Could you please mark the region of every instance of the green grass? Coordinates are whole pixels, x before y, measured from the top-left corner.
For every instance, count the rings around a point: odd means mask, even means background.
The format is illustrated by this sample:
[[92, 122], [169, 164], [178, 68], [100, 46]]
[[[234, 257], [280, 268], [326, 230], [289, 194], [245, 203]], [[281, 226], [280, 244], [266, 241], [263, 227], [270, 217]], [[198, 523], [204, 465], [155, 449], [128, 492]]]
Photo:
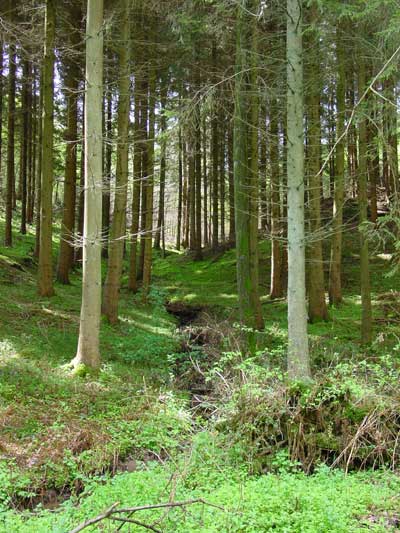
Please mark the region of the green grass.
[[[188, 394], [175, 388], [172, 361], [180, 350], [181, 340], [176, 332], [176, 321], [164, 308], [165, 300], [170, 299], [208, 308], [219, 319], [227, 319], [232, 323], [237, 319], [236, 264], [235, 250], [196, 263], [171, 250], [164, 260], [155, 253], [154, 284], [149, 303], [143, 304], [140, 294], [134, 297], [122, 288], [120, 306], [120, 322], [115, 328], [102, 321], [101, 330], [102, 367], [98, 376], [72, 377], [65, 366], [75, 355], [79, 323], [80, 299], [80, 272], [73, 273], [70, 286], [55, 285], [56, 294], [51, 300], [37, 297], [35, 263], [32, 259], [34, 234], [22, 237], [15, 234], [13, 249], [0, 248], [0, 453], [0, 531], [31, 532], [64, 532], [80, 521], [101, 511], [115, 501], [130, 505], [169, 500], [172, 472], [178, 477], [176, 499], [202, 497], [226, 508], [225, 512], [210, 508], [195, 507], [185, 514], [180, 511], [171, 512], [163, 526], [165, 531], [232, 531], [333, 532], [362, 531], [362, 522], [370, 517], [369, 530], [390, 531], [388, 522], [379, 524], [385, 513], [398, 512], [394, 498], [399, 488], [399, 478], [390, 473], [368, 472], [346, 476], [339, 472], [330, 473], [323, 469], [316, 475], [308, 477], [282, 469], [280, 474], [255, 477], [247, 474], [247, 465], [239, 457], [227, 459], [225, 450], [211, 438], [195, 434], [203, 427], [215, 428], [189, 409]], [[348, 242], [345, 258], [345, 300], [342, 306], [330, 310], [330, 321], [309, 325], [314, 370], [341, 368], [337, 375], [351, 380], [352, 364], [368, 360], [364, 388], [395, 382], [399, 365], [399, 350], [396, 324], [375, 323], [375, 341], [369, 348], [361, 348], [359, 341], [360, 307], [357, 254]], [[284, 301], [271, 302], [267, 295], [270, 273], [270, 244], [263, 241], [260, 245], [260, 272], [265, 329], [258, 337], [258, 351], [253, 361], [239, 363], [247, 374], [283, 370], [287, 340], [286, 305]], [[386, 277], [390, 263], [383, 257], [375, 257], [371, 263], [371, 271], [375, 318], [387, 316], [381, 296], [399, 287], [398, 277]], [[72, 497], [56, 512], [36, 511], [33, 515], [6, 510], [15, 502], [38, 503], [37, 493], [42, 492], [45, 506], [49, 488]], [[130, 473], [119, 473], [128, 458], [137, 460], [137, 471]], [[222, 355], [210, 372], [229, 364], [230, 353]], [[54, 256], [56, 260], [58, 234], [54, 234]], [[396, 306], [388, 311], [396, 316]], [[83, 489], [85, 493], [78, 499], [77, 493]], [[118, 474], [109, 479], [110, 471]], [[159, 464], [148, 462], [158, 458]]]
[[[222, 467], [216, 472], [210, 465], [204, 464], [193, 471], [186, 464], [186, 474], [181, 474], [175, 487], [171, 487], [171, 470], [170, 466], [150, 465], [144, 470], [118, 476], [106, 483], [92, 486], [89, 493], [77, 508], [71, 500], [63, 506], [62, 512], [54, 513], [44, 511], [32, 516], [7, 512], [0, 519], [0, 532], [33, 533], [39, 531], [57, 533], [66, 532], [81, 522], [102, 512], [117, 501], [121, 508], [168, 501], [171, 491], [175, 491], [175, 501], [182, 501], [202, 497], [208, 502], [223, 508], [219, 509], [200, 504], [189, 507], [187, 511], [173, 510], [166, 515], [159, 511], [148, 511], [135, 514], [135, 518], [148, 524], [161, 520], [158, 525], [165, 533], [214, 532], [245, 532], [278, 531], [288, 533], [348, 533], [365, 531], [386, 532], [395, 530], [391, 525], [391, 517], [397, 517], [400, 479], [386, 473], [362, 473], [345, 476], [341, 471], [332, 472], [325, 469], [309, 478], [302, 474], [286, 474], [249, 477], [242, 472]], [[130, 526], [131, 533], [143, 531], [142, 527]], [[94, 531], [99, 529], [89, 527], [88, 531]]]
[[37, 294], [34, 262], [32, 258], [34, 235], [23, 237], [15, 235], [13, 248], [0, 247], [0, 304], [2, 311], [0, 323], [0, 446], [1, 452], [0, 467], [4, 479], [0, 499], [4, 503], [19, 497], [28, 497], [43, 489], [67, 490], [77, 476], [86, 477], [91, 473], [114, 468], [119, 459], [131, 453], [141, 456], [153, 452], [158, 454], [176, 447], [190, 429], [190, 425], [181, 416], [181, 400], [173, 395], [164, 402], [157, 400], [164, 389], [169, 390], [170, 370], [168, 355], [179, 350], [180, 340], [176, 335], [176, 321], [162, 306], [163, 295], [153, 290], [149, 304], [143, 304], [140, 295], [133, 296], [122, 290], [119, 325], [113, 328], [103, 321], [101, 328], [101, 350], [103, 363], [99, 376], [88, 379], [70, 376], [66, 364], [73, 358], [76, 351], [80, 308], [80, 272], [73, 273], [70, 286], [56, 285], [53, 299], [40, 298]]

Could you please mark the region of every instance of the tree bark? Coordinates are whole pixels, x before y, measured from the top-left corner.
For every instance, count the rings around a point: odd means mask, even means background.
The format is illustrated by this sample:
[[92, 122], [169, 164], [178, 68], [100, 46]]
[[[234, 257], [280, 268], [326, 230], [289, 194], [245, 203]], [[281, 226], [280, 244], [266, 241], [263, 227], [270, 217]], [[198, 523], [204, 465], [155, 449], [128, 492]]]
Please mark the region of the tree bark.
[[20, 175], [21, 197], [21, 220], [20, 231], [24, 236], [26, 233], [27, 217], [27, 197], [28, 175], [28, 157], [29, 135], [29, 121], [30, 117], [29, 100], [29, 87], [31, 66], [27, 59], [24, 59], [23, 64], [23, 76], [21, 100], [21, 110], [22, 114], [21, 129], [20, 156]]
[[[252, 192], [253, 184], [258, 181], [258, 175], [255, 171], [254, 164], [254, 152], [259, 152], [255, 148], [255, 139], [252, 127], [255, 119], [256, 105], [250, 94], [251, 86], [248, 72], [251, 64], [249, 56], [249, 51], [252, 45], [252, 35], [251, 28], [253, 23], [248, 14], [254, 7], [252, 0], [242, 0], [238, 8], [236, 35], [235, 94], [234, 119], [234, 172], [236, 244], [237, 266], [237, 279], [240, 320], [246, 326], [254, 329], [262, 327], [262, 320], [258, 298], [257, 275], [258, 262], [257, 255], [257, 244], [254, 239], [254, 204], [255, 198]], [[251, 333], [249, 337], [249, 343], [254, 344], [254, 337]], [[249, 121], [251, 129], [248, 127]]]
[[203, 159], [202, 164], [203, 186], [203, 235], [204, 247], [208, 247], [209, 243], [208, 232], [208, 182], [207, 159], [207, 131], [206, 118], [204, 115], [203, 119], [202, 132], [202, 153]]
[[[191, 136], [188, 143], [188, 151], [187, 149], [188, 157], [188, 208], [189, 218], [188, 216], [189, 224], [189, 249], [193, 252], [196, 248], [196, 209], [195, 211], [196, 203], [196, 194], [195, 171], [195, 147], [194, 140]], [[193, 135], [193, 132], [190, 133]]]
[[111, 194], [112, 161], [112, 94], [111, 83], [109, 83], [106, 101], [106, 114], [105, 119], [106, 138], [104, 160], [104, 174], [102, 216], [102, 224], [103, 238], [102, 255], [105, 259], [108, 257], [109, 234], [110, 226]]
[[29, 129], [28, 136], [28, 173], [27, 196], [26, 221], [28, 225], [33, 223], [33, 216], [35, 180], [36, 150], [35, 151], [36, 135], [36, 99], [35, 68], [31, 72], [31, 77], [28, 88], [28, 107], [30, 116], [28, 124]]
[[276, 99], [274, 98], [271, 103], [270, 122], [270, 153], [271, 175], [271, 269], [270, 299], [280, 298], [283, 296], [282, 275], [282, 246], [281, 242], [282, 236], [280, 198], [280, 179], [279, 156], [279, 146], [278, 111]]
[[301, 5], [298, 0], [287, 0], [287, 153], [288, 222], [288, 370], [289, 378], [293, 380], [309, 380], [311, 376], [307, 332], [307, 320], [305, 278], [304, 193], [304, 182], [303, 109], [303, 71], [302, 20]]
[[227, 149], [228, 161], [228, 180], [229, 212], [229, 241], [233, 243], [235, 240], [235, 222], [234, 183], [234, 171], [233, 148], [233, 131], [232, 124], [229, 124], [228, 131], [228, 140], [227, 138], [228, 145]]
[[158, 212], [157, 225], [154, 242], [154, 249], [161, 250], [161, 234], [164, 230], [165, 218], [165, 190], [166, 168], [166, 132], [167, 124], [165, 112], [167, 93], [167, 79], [162, 78], [161, 99], [161, 106], [160, 129], [161, 138], [160, 141], [160, 171]]
[[130, 34], [129, 21], [130, 15], [129, 0], [121, 0], [121, 42], [119, 52], [119, 88], [118, 123], [117, 161], [113, 216], [110, 235], [108, 265], [103, 298], [103, 313], [111, 324], [118, 323], [118, 310], [119, 292], [121, 279], [126, 222], [127, 192], [128, 184], [128, 139], [130, 104], [130, 58], [129, 54], [130, 44]]
[[155, 104], [156, 82], [155, 72], [151, 72], [149, 82], [149, 121], [147, 155], [147, 174], [145, 179], [146, 197], [146, 209], [145, 224], [144, 247], [143, 276], [143, 298], [147, 300], [150, 290], [152, 263], [152, 251], [153, 229], [153, 203], [154, 181], [154, 153], [155, 131]]
[[63, 284], [69, 284], [69, 273], [73, 263], [74, 246], [73, 240], [75, 220], [76, 189], [77, 171], [77, 160], [78, 114], [77, 95], [79, 84], [78, 77], [79, 71], [73, 59], [66, 64], [67, 72], [65, 84], [66, 90], [67, 112], [67, 130], [65, 136], [66, 144], [65, 167], [64, 194], [63, 216], [61, 228], [60, 247], [57, 270], [57, 280]]
[[134, 105], [134, 139], [133, 178], [132, 216], [131, 227], [131, 235], [130, 260], [129, 273], [128, 288], [131, 292], [136, 293], [138, 289], [137, 282], [137, 248], [139, 227], [140, 207], [141, 178], [142, 176], [142, 155], [143, 133], [141, 129], [141, 122], [142, 96], [140, 90], [140, 82], [136, 75], [135, 82]]
[[41, 197], [40, 226], [40, 242], [38, 276], [38, 291], [41, 297], [49, 297], [54, 294], [53, 281], [52, 248], [52, 220], [53, 164], [53, 142], [54, 84], [53, 80], [54, 70], [55, 10], [55, 0], [46, 0], [45, 39], [45, 44], [43, 66], [43, 115], [42, 162]]
[[41, 225], [41, 197], [42, 155], [43, 125], [42, 117], [43, 101], [43, 85], [42, 81], [43, 73], [43, 69], [41, 70], [39, 84], [39, 104], [38, 108], [39, 110], [37, 120], [36, 122], [38, 130], [38, 141], [37, 145], [38, 161], [36, 177], [36, 182], [37, 186], [36, 188], [35, 209], [36, 213], [35, 224], [36, 228], [35, 239], [35, 245], [34, 256], [39, 258]]
[[[372, 338], [372, 312], [370, 282], [369, 263], [369, 250], [368, 241], [363, 230], [363, 225], [367, 220], [368, 203], [367, 186], [367, 134], [366, 119], [363, 113], [359, 119], [358, 127], [359, 135], [359, 165], [358, 172], [359, 217], [360, 231], [360, 269], [361, 291], [362, 318], [361, 321], [361, 340], [363, 344], [368, 344]], [[361, 50], [358, 59], [358, 92], [359, 96], [364, 93], [366, 86], [366, 71], [365, 62], [363, 56], [363, 50]]]
[[[312, 29], [309, 34], [311, 47], [310, 56], [310, 87], [308, 93], [308, 139], [309, 143], [308, 150], [308, 156], [309, 162], [308, 166], [309, 176], [308, 184], [309, 190], [309, 220], [311, 233], [308, 254], [308, 282], [309, 304], [309, 318], [311, 322], [328, 319], [328, 315], [325, 297], [325, 290], [321, 230], [321, 179], [320, 175], [321, 149], [320, 87], [320, 59], [318, 30]], [[316, 2], [311, 5], [310, 11], [312, 28], [318, 24], [318, 14]]]
[[181, 127], [179, 127], [178, 138], [178, 202], [177, 223], [176, 248], [179, 252], [181, 245], [182, 221], [182, 214], [183, 192], [183, 161], [182, 132]]
[[[0, 40], [0, 169], [2, 168], [3, 142], [2, 136], [3, 130], [3, 94], [4, 80], [3, 76], [4, 68], [4, 44], [2, 40]], [[3, 176], [1, 171], [0, 173], [0, 195], [3, 190]]]
[[[195, 260], [202, 260], [202, 200], [201, 196], [202, 174], [201, 131], [200, 109], [197, 103], [195, 111], [195, 117], [194, 146], [195, 152], [194, 159], [195, 167], [194, 171], [195, 191], [195, 248]], [[200, 85], [200, 80], [196, 80], [198, 89]]]
[[[211, 147], [212, 169], [212, 237], [211, 244], [214, 251], [218, 248], [219, 240], [219, 227], [218, 198], [218, 174], [219, 152], [218, 148], [219, 132], [218, 123], [217, 100], [215, 95], [213, 105], [211, 123]], [[216, 45], [213, 43], [212, 56], [213, 65], [216, 69], [217, 59], [217, 54]]]
[[87, 367], [97, 369], [100, 364], [99, 336], [100, 330], [101, 304], [101, 256], [102, 234], [102, 133], [103, 65], [103, 0], [88, 0], [87, 9], [86, 52], [86, 71], [85, 75], [86, 85], [85, 110], [85, 193], [83, 250], [82, 303], [81, 307], [80, 326], [77, 353], [71, 365], [78, 370], [82, 365]]
[[[260, 297], [259, 296], [259, 265], [258, 242], [259, 199], [259, 102], [257, 82], [258, 70], [258, 41], [259, 37], [257, 24], [253, 23], [250, 43], [251, 49], [250, 61], [251, 69], [249, 79], [250, 85], [249, 100], [250, 98], [249, 129], [250, 144], [249, 155], [249, 165], [250, 171], [249, 182], [249, 255], [252, 305], [253, 309], [256, 329], [262, 330], [264, 326]], [[254, 1], [250, 4], [251, 8], [251, 12], [257, 12], [258, 2]], [[221, 207], [224, 200], [221, 192]]]
[[14, 43], [10, 43], [8, 51], [9, 59], [8, 99], [8, 112], [7, 129], [8, 133], [7, 140], [7, 171], [5, 227], [5, 238], [4, 242], [5, 246], [12, 247], [12, 224], [13, 202], [13, 196], [15, 176], [15, 102], [16, 80], [16, 56]]
[[[339, 305], [342, 301], [342, 234], [343, 218], [345, 155], [345, 137], [338, 142], [336, 149], [336, 173], [334, 183], [334, 200], [333, 209], [331, 254], [329, 284], [329, 300], [331, 305]], [[343, 134], [345, 126], [346, 100], [346, 81], [345, 52], [343, 44], [343, 31], [340, 24], [337, 30], [337, 67], [338, 75], [336, 91], [336, 99], [337, 117], [336, 134], [339, 140]]]

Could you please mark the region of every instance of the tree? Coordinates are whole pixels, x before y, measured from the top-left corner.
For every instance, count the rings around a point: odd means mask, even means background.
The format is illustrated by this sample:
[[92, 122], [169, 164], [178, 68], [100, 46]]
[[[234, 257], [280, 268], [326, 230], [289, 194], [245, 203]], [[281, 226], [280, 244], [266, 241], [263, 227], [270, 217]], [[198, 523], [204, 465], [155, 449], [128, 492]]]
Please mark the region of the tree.
[[302, 12], [302, 6], [300, 0], [287, 0], [287, 177], [288, 199], [288, 368], [289, 378], [293, 380], [308, 380], [311, 376], [308, 347], [305, 278], [305, 241], [304, 218], [304, 186], [303, 105]]
[[141, 118], [142, 96], [140, 90], [140, 85], [138, 75], [135, 78], [134, 109], [134, 130], [133, 134], [134, 146], [133, 171], [133, 186], [132, 209], [131, 234], [130, 261], [129, 272], [128, 289], [133, 292], [137, 292], [137, 250], [140, 210], [140, 200], [142, 168], [142, 141]]
[[113, 96], [111, 83], [108, 79], [106, 95], [104, 99], [103, 117], [105, 121], [106, 142], [105, 144], [103, 157], [104, 171], [103, 198], [102, 211], [103, 243], [102, 254], [106, 259], [108, 256], [108, 241], [110, 226], [111, 190], [112, 164], [112, 123], [113, 115], [112, 110]]
[[340, 23], [337, 29], [337, 55], [336, 59], [337, 65], [337, 79], [336, 96], [337, 118], [336, 130], [338, 138], [336, 150], [336, 172], [334, 184], [334, 198], [332, 228], [333, 234], [332, 238], [329, 283], [329, 300], [331, 305], [339, 305], [342, 301], [342, 236], [343, 214], [344, 188], [345, 154], [345, 139], [344, 135], [346, 104], [346, 81], [345, 52], [343, 43], [344, 35], [343, 29]]
[[28, 60], [24, 59], [23, 64], [23, 79], [21, 99], [22, 111], [20, 159], [20, 174], [21, 196], [21, 223], [20, 230], [22, 235], [26, 234], [27, 214], [27, 204], [28, 160], [29, 130], [30, 123], [29, 94], [29, 86], [31, 74], [31, 66]]
[[165, 233], [165, 202], [166, 158], [166, 133], [167, 127], [166, 108], [165, 110], [168, 89], [166, 76], [164, 75], [161, 81], [161, 99], [160, 134], [161, 135], [160, 142], [160, 168], [159, 191], [158, 216], [156, 232], [154, 242], [154, 248], [159, 250], [161, 247], [161, 238]]
[[[15, 47], [14, 43], [10, 42], [8, 50], [9, 60], [8, 99], [8, 111], [7, 128], [8, 132], [7, 147], [7, 174], [6, 197], [6, 209], [5, 232], [5, 238], [4, 242], [5, 246], [12, 246], [12, 220], [13, 198], [13, 194], [15, 178], [15, 148], [14, 144], [15, 140], [15, 102], [16, 80], [16, 60]], [[12, 15], [13, 10], [11, 10]]]
[[254, 44], [251, 29], [253, 21], [249, 15], [256, 4], [251, 0], [243, 0], [238, 4], [236, 35], [235, 95], [233, 147], [234, 157], [235, 223], [236, 233], [237, 279], [240, 317], [243, 324], [252, 328], [262, 328], [262, 322], [258, 294], [258, 277], [255, 273], [257, 258], [256, 246], [253, 223], [258, 218], [255, 209], [253, 186], [256, 190], [258, 178], [255, 178], [254, 157], [257, 152], [256, 141], [258, 119], [256, 119], [256, 102], [252, 99], [251, 92], [256, 88], [250, 85], [254, 80], [249, 77], [249, 69], [250, 65], [254, 68], [249, 52]]
[[274, 96], [271, 102], [270, 125], [270, 154], [271, 176], [271, 246], [272, 250], [271, 257], [271, 278], [270, 295], [271, 299], [283, 297], [282, 274], [282, 245], [280, 239], [282, 238], [281, 223], [280, 188], [279, 148], [279, 133], [276, 98]]
[[[372, 311], [370, 285], [369, 260], [369, 249], [367, 237], [365, 235], [363, 225], [368, 219], [367, 213], [368, 209], [367, 178], [367, 130], [365, 112], [363, 109], [360, 114], [358, 125], [359, 135], [359, 165], [358, 184], [359, 214], [360, 236], [360, 268], [361, 290], [362, 319], [361, 322], [361, 339], [364, 344], [370, 343], [372, 336]], [[360, 51], [358, 59], [358, 89], [359, 99], [362, 96], [366, 88], [366, 70], [364, 54], [364, 50], [360, 47]]]
[[79, 335], [77, 353], [71, 364], [77, 369], [82, 365], [96, 369], [100, 363], [99, 337], [100, 329], [101, 303], [101, 255], [102, 233], [102, 110], [103, 88], [103, 0], [88, 0], [87, 9], [86, 44], [86, 64], [85, 131], [84, 135], [85, 145], [85, 192], [83, 246], [82, 298]]
[[309, 218], [311, 234], [308, 255], [309, 264], [308, 269], [309, 315], [310, 321], [327, 320], [328, 315], [325, 297], [322, 243], [320, 235], [321, 225], [321, 183], [320, 172], [321, 148], [320, 85], [321, 74], [320, 69], [319, 35], [316, 29], [318, 22], [318, 10], [317, 5], [314, 1], [310, 8], [311, 27], [309, 31], [311, 49], [309, 53], [310, 61], [310, 86], [308, 90], [308, 166], [309, 178], [308, 182], [309, 194]]
[[[67, 106], [67, 128], [65, 136], [66, 144], [65, 167], [64, 194], [63, 216], [61, 228], [60, 247], [57, 269], [57, 279], [60, 283], [69, 284], [69, 273], [73, 263], [73, 237], [75, 222], [76, 191], [77, 169], [78, 129], [78, 102], [79, 74], [79, 66], [74, 57], [68, 56], [65, 59], [65, 87]], [[74, 48], [79, 44], [79, 32], [73, 31], [71, 37], [71, 43]], [[70, 13], [72, 24], [76, 24], [80, 17], [79, 9]]]
[[118, 122], [117, 162], [113, 217], [110, 234], [107, 275], [104, 288], [103, 305], [103, 313], [111, 324], [118, 322], [118, 306], [120, 282], [122, 271], [122, 267], [126, 218], [128, 175], [128, 137], [130, 102], [130, 26], [129, 22], [130, 14], [129, 0], [121, 0], [121, 36], [118, 53], [119, 59], [119, 87]]
[[38, 272], [38, 289], [40, 296], [48, 297], [54, 295], [53, 280], [52, 253], [52, 213], [53, 171], [53, 145], [54, 79], [54, 50], [55, 28], [55, 0], [46, 0], [45, 33], [45, 42], [43, 64], [43, 114], [42, 137], [42, 171], [41, 182], [40, 231], [39, 263]]
[[152, 263], [152, 245], [153, 223], [153, 204], [154, 182], [154, 151], [155, 129], [155, 104], [156, 82], [156, 74], [151, 66], [151, 71], [149, 75], [149, 110], [148, 133], [148, 139], [146, 165], [146, 174], [144, 182], [146, 207], [144, 223], [144, 244], [143, 248], [144, 252], [143, 261], [143, 295], [146, 300], [150, 290]]
[[[0, 38], [0, 168], [1, 168], [3, 149], [2, 133], [3, 131], [3, 93], [4, 81], [3, 77], [4, 65], [4, 43]], [[3, 184], [3, 178], [1, 175], [0, 180], [0, 191], [2, 190]]]

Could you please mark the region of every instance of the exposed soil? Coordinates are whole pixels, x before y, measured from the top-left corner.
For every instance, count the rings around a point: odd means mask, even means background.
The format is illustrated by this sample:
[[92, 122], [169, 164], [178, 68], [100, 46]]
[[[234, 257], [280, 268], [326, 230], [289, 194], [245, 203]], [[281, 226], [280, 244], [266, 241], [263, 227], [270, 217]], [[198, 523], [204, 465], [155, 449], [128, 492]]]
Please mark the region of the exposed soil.
[[179, 325], [181, 327], [186, 326], [194, 322], [199, 315], [204, 309], [202, 306], [193, 306], [188, 304], [184, 302], [174, 302], [168, 301], [165, 306], [167, 311], [178, 319]]

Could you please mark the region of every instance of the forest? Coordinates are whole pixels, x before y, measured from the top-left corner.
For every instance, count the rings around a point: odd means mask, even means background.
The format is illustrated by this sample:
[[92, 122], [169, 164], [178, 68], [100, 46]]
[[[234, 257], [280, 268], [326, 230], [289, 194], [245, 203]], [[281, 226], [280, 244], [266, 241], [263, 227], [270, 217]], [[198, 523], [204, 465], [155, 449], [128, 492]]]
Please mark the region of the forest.
[[157, 532], [305, 533], [400, 532], [400, 203], [398, 110], [400, 101], [400, 2], [391, 0], [0, 0], [0, 461], [0, 533]]

